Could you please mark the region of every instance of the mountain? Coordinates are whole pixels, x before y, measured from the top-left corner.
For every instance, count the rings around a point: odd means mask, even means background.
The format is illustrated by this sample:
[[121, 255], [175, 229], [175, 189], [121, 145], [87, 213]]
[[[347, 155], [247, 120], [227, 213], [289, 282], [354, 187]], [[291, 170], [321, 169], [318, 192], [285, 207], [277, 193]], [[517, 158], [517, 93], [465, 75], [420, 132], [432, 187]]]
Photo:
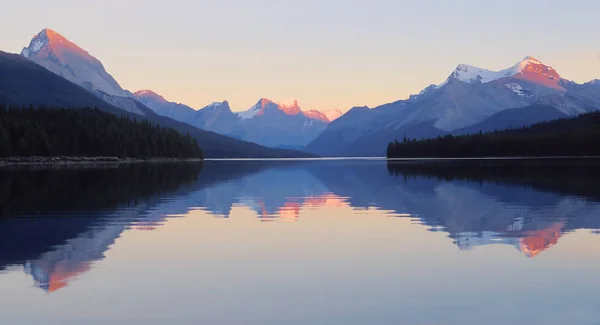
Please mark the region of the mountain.
[[44, 29], [32, 39], [28, 47], [22, 50], [21, 55], [31, 60], [66, 79], [87, 89], [93, 92], [97, 90], [109, 95], [127, 97], [128, 93], [122, 89], [118, 83], [111, 75], [107, 73], [102, 63], [87, 52], [61, 35], [54, 31], [49, 29]]
[[493, 71], [464, 64], [460, 64], [442, 84], [429, 86], [419, 93], [408, 98], [371, 109], [365, 108], [353, 109], [340, 118], [332, 122], [322, 134], [307, 146], [306, 150], [322, 155], [365, 156], [384, 156], [388, 142], [405, 137], [419, 139], [452, 133], [488, 131], [502, 128], [522, 126], [563, 117], [568, 117], [595, 110], [600, 109], [600, 88], [597, 82], [578, 84], [563, 78], [551, 67], [532, 57], [526, 57], [515, 65], [500, 71]]
[[199, 128], [243, 140], [260, 144], [268, 147], [301, 149], [317, 137], [326, 127], [331, 120], [326, 114], [334, 118], [341, 116], [341, 112], [337, 111], [322, 112], [315, 110], [302, 111], [297, 101], [290, 105], [279, 104], [265, 98], [260, 99], [257, 103], [247, 110], [242, 112], [233, 112], [227, 101], [212, 103], [196, 111], [192, 108], [185, 105], [167, 101], [161, 96], [149, 90], [134, 92], [135, 98], [146, 105], [159, 115], [166, 116]]
[[50, 29], [44, 29], [32, 38], [28, 47], [23, 48], [21, 55], [62, 77], [84, 88], [114, 106], [139, 115], [145, 114], [133, 98], [131, 93], [121, 88], [117, 81], [106, 71], [102, 63], [86, 51], [60, 34]]
[[22, 106], [27, 106], [31, 105], [35, 107], [41, 106], [74, 108], [85, 107], [96, 107], [106, 112], [117, 114], [121, 114], [125, 112], [105, 102], [79, 86], [65, 79], [60, 77], [41, 66], [19, 55], [6, 53], [0, 51], [0, 103], [7, 105]]
[[150, 90], [140, 90], [132, 94], [134, 98], [151, 109], [156, 113], [160, 115], [172, 118], [179, 121], [188, 121], [193, 116], [196, 111], [192, 108], [183, 104], [170, 102], [163, 97]]
[[243, 112], [237, 113], [242, 132], [242, 139], [271, 147], [292, 148], [300, 149], [305, 146], [314, 139], [326, 128], [327, 124], [321, 117], [317, 117], [312, 113], [307, 114], [302, 111], [296, 100], [291, 106], [279, 104], [267, 99], [262, 98], [253, 106], [249, 109]]
[[250, 143], [196, 128], [192, 126], [157, 114], [142, 104], [132, 99], [141, 114], [135, 114], [116, 107], [104, 101], [83, 88], [52, 72], [28, 59], [18, 55], [5, 53], [0, 51], [0, 104], [19, 106], [80, 108], [85, 107], [94, 107], [109, 113], [132, 118], [145, 119], [160, 126], [172, 128], [184, 133], [190, 133], [198, 142], [204, 153], [205, 157], [212, 158], [239, 157], [290, 157], [307, 156], [302, 152], [273, 149]]
[[240, 124], [240, 120], [237, 114], [233, 113], [227, 101], [221, 102], [214, 102], [196, 111], [189, 121], [189, 123], [203, 129], [227, 135], [235, 138], [244, 139], [243, 136], [244, 133]]

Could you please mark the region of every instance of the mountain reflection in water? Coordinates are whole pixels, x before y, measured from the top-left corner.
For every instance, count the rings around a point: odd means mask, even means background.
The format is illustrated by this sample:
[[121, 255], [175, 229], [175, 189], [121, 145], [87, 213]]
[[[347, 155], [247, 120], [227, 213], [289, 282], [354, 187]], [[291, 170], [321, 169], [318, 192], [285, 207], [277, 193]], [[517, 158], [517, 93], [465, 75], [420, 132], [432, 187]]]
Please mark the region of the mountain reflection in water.
[[145, 164], [97, 168], [18, 170], [0, 170], [0, 246], [0, 270], [21, 267], [34, 279], [37, 286], [51, 293], [62, 288], [79, 275], [92, 269], [123, 233], [130, 229], [151, 231], [162, 225], [167, 218], [184, 217], [197, 209], [219, 218], [233, 218], [233, 211], [238, 208], [251, 209], [260, 222], [301, 222], [303, 211], [325, 209], [333, 213], [365, 213], [375, 209], [390, 217], [408, 217], [432, 231], [446, 233], [461, 250], [488, 244], [512, 245], [527, 257], [534, 257], [560, 243], [561, 236], [579, 229], [600, 230], [600, 192], [597, 186], [599, 178], [594, 168], [539, 168], [529, 169], [469, 168], [430, 166], [414, 166], [374, 161], [246, 162], [223, 161], [200, 164]]

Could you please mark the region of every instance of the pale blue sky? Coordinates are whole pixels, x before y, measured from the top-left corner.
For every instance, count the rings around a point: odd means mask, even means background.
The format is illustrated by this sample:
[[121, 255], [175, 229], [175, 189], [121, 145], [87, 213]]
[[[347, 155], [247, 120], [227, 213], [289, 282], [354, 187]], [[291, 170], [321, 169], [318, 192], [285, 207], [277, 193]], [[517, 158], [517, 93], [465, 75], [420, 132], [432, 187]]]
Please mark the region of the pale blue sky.
[[580, 82], [600, 78], [600, 1], [509, 0], [499, 1], [465, 0], [446, 1], [328, 0], [279, 1], [269, 0], [181, 0], [159, 1], [124, 0], [83, 1], [79, 0], [22, 0], [2, 6], [0, 50], [18, 53], [37, 32], [46, 27], [56, 30], [101, 60], [109, 72], [128, 90], [151, 89], [171, 100], [199, 108], [213, 101], [228, 99], [234, 110], [247, 109], [263, 96], [283, 103], [297, 99], [304, 109], [346, 109], [359, 105], [373, 106], [404, 98], [432, 83], [441, 83], [460, 62], [492, 69], [501, 69], [512, 65], [527, 55], [531, 55], [554, 67], [563, 77]]

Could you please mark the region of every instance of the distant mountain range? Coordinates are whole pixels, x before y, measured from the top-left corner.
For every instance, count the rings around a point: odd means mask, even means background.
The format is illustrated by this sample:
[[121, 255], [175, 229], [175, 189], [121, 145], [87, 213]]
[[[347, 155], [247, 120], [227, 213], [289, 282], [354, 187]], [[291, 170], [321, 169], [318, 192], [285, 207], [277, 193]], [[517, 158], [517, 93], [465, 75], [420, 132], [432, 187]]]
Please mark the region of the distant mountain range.
[[236, 113], [232, 111], [227, 101], [211, 103], [207, 106], [197, 110], [183, 104], [166, 101], [163, 97], [150, 90], [142, 90], [133, 94], [135, 98], [149, 107], [159, 114], [187, 123], [205, 130], [211, 131], [270, 147], [302, 149], [318, 136], [332, 120], [339, 118], [342, 114], [340, 110], [335, 110], [323, 112], [316, 110], [303, 111], [296, 101], [291, 105], [278, 104], [271, 100], [263, 98], [246, 111]]
[[305, 148], [309, 151], [322, 155], [361, 156], [384, 156], [387, 144], [396, 139], [401, 140], [405, 137], [416, 139], [426, 138], [446, 134], [460, 134], [490, 131], [512, 127], [519, 127], [563, 117], [569, 117], [600, 109], [600, 83], [596, 80], [584, 84], [580, 84], [564, 79], [552, 68], [532, 57], [527, 57], [512, 67], [498, 72], [460, 64], [441, 85], [431, 85], [418, 94], [406, 99], [374, 108], [360, 107], [353, 108], [343, 116], [330, 124], [327, 129]]
[[[94, 103], [111, 110], [117, 109], [163, 122], [185, 132], [200, 129], [214, 133], [207, 133], [219, 141], [213, 152], [205, 150], [207, 157], [229, 155], [228, 151], [240, 150], [250, 142], [273, 148], [298, 149], [325, 156], [384, 156], [389, 141], [406, 137], [420, 139], [446, 134], [462, 134], [525, 126], [544, 121], [573, 116], [600, 109], [600, 80], [595, 80], [581, 85], [565, 79], [553, 68], [532, 57], [528, 57], [506, 69], [497, 72], [460, 63], [443, 83], [426, 87], [423, 91], [406, 99], [372, 108], [356, 106], [344, 114], [340, 111], [302, 110], [297, 102], [287, 106], [262, 97], [246, 111], [233, 112], [227, 101], [215, 102], [197, 110], [184, 104], [169, 101], [154, 91], [143, 90], [133, 93], [123, 89], [105, 69], [100, 61], [78, 46], [54, 31], [45, 29], [33, 38], [28, 46], [21, 51], [22, 56], [88, 91], [102, 100], [102, 104], [80, 94], [76, 97], [57, 99], [60, 86], [52, 86], [54, 91], [46, 95], [50, 86], [45, 81], [36, 91], [18, 96], [4, 92], [4, 102], [38, 104], [42, 102], [67, 103], [71, 106]], [[256, 146], [235, 156], [257, 156], [256, 149], [266, 156], [299, 155], [291, 152], [269, 152]], [[24, 82], [23, 88], [31, 87], [30, 83]], [[231, 138], [218, 137], [215, 132]], [[202, 146], [212, 146], [206, 140]]]
[[49, 29], [45, 29], [32, 38], [28, 47], [22, 49], [21, 56], [0, 52], [0, 104], [24, 106], [70, 107], [74, 108], [85, 107], [96, 107], [104, 111], [120, 115], [146, 119], [161, 126], [173, 128], [184, 133], [188, 133], [197, 139], [204, 152], [206, 157], [293, 157], [306, 156], [306, 154], [296, 151], [273, 149], [201, 129], [179, 121], [180, 117], [175, 114], [171, 116], [163, 111], [156, 112], [143, 103], [161, 101], [148, 94], [138, 93], [137, 96], [122, 88], [118, 83], [104, 68], [101, 62], [82, 49], [59, 34]]

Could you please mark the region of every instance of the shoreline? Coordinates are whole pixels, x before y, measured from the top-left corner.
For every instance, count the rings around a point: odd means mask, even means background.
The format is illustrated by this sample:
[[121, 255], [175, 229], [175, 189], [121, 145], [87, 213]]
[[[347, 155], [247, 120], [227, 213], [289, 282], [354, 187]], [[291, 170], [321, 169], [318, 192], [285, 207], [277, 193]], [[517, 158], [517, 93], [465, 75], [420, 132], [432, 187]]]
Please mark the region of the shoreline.
[[374, 157], [332, 157], [310, 158], [206, 158], [202, 159], [196, 158], [152, 158], [148, 159], [134, 158], [79, 156], [60, 156], [54, 157], [38, 156], [30, 157], [8, 157], [0, 158], [0, 168], [19, 166], [68, 166], [111, 165], [141, 163], [200, 162], [259, 162], [282, 161], [298, 162], [323, 161], [384, 161], [389, 164], [406, 165], [435, 165], [454, 166], [458, 165], [467, 166], [506, 166], [573, 165], [600, 165], [600, 157], [593, 156], [571, 157], [560, 156], [552, 157], [492, 157], [436, 158], [396, 158]]
[[600, 166], [600, 157], [594, 156], [575, 156], [571, 157], [567, 156], [549, 156], [547, 157], [476, 157], [454, 158], [392, 158], [386, 159], [388, 165], [403, 166], [433, 166], [456, 167], [565, 167], [588, 166]]
[[31, 157], [10, 157], [0, 158], [0, 168], [4, 167], [23, 166], [57, 166], [80, 165], [104, 165], [119, 164], [142, 163], [180, 162], [202, 162], [204, 159], [194, 158], [152, 158], [148, 159], [130, 158], [108, 157], [71, 156], [59, 156], [55, 157], [37, 156], [33, 156]]

